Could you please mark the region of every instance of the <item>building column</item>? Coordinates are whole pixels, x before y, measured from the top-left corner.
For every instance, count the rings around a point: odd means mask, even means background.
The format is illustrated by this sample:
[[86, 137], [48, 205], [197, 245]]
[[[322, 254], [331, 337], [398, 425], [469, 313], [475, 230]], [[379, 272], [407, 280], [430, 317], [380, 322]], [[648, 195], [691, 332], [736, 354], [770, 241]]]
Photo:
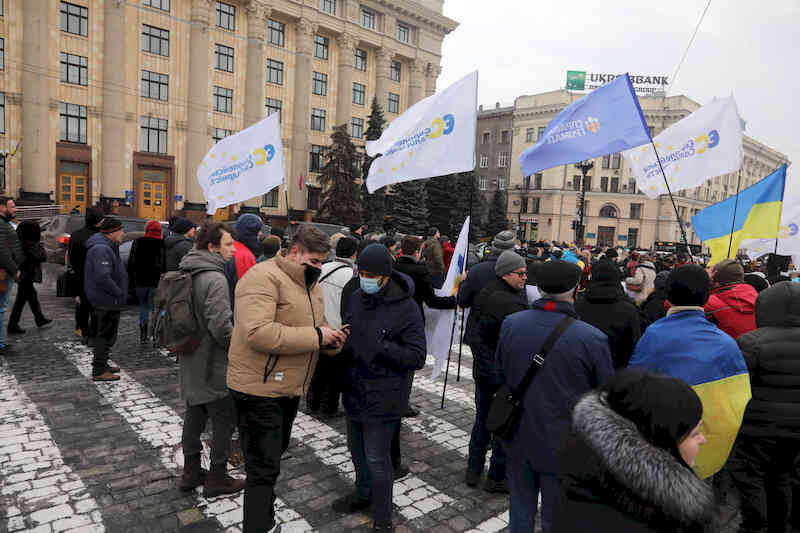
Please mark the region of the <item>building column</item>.
[[[51, 55], [50, 39], [51, 31], [48, 16], [51, 11], [51, 2], [47, 0], [28, 0], [23, 9], [19, 3], [23, 13], [23, 56], [26, 67], [22, 69], [22, 139], [22, 179], [19, 188], [26, 193], [39, 193], [33, 195], [23, 194], [23, 199], [29, 197], [39, 199], [48, 198], [54, 176], [50, 172], [50, 162], [54, 160], [55, 146], [50, 146], [51, 112], [50, 92], [51, 84], [49, 76], [52, 69], [48, 59]], [[9, 191], [13, 197], [18, 191]], [[57, 25], [59, 20], [54, 20], [52, 25]], [[54, 102], [57, 113], [58, 104]]]
[[376, 50], [376, 90], [375, 94], [378, 103], [385, 113], [388, 105], [388, 91], [390, 79], [390, 65], [393, 58], [393, 53], [389, 50], [383, 47]]
[[409, 107], [415, 104], [423, 98], [425, 81], [424, 77], [427, 64], [418, 59], [416, 59], [411, 61], [409, 66], [410, 72], [409, 103]]
[[192, 0], [189, 61], [188, 115], [187, 117], [185, 177], [185, 197], [184, 209], [194, 211], [205, 210], [206, 201], [196, 176], [198, 167], [208, 149], [209, 69], [208, 61], [209, 53], [209, 22], [213, 4], [210, 0]]
[[[295, 185], [301, 175], [307, 176], [307, 167], [309, 148], [308, 137], [311, 121], [310, 103], [311, 97], [311, 56], [313, 48], [313, 38], [318, 27], [305, 18], [301, 18], [297, 23], [297, 45], [295, 63], [295, 86], [293, 122], [291, 141], [291, 171], [286, 177], [286, 184], [289, 194], [289, 208], [306, 210], [306, 198]], [[329, 131], [332, 117], [326, 117], [326, 132]]]
[[266, 39], [267, 18], [270, 16], [271, 10], [251, 0], [246, 8], [247, 16], [247, 37], [248, 41], [247, 50], [244, 126], [248, 127], [265, 117], [265, 64], [264, 43]]
[[337, 37], [338, 51], [338, 69], [337, 74], [338, 78], [337, 95], [336, 120], [336, 125], [348, 124], [352, 115], [352, 103], [353, 67], [355, 44], [354, 36], [344, 33]]
[[[126, 70], [122, 65], [126, 65], [125, 40], [120, 37], [126, 34], [125, 14], [126, 6], [112, 2], [106, 2], [104, 6], [104, 33], [102, 122], [101, 169], [96, 193], [92, 193], [98, 196], [120, 197], [120, 191], [132, 188], [131, 169], [125, 170], [126, 154], [122, 155], [125, 145], [125, 131], [126, 127], [125, 112], [127, 108], [125, 100], [125, 92], [118, 89], [127, 86], [125, 74]], [[116, 188], [112, 182], [116, 182]]]
[[426, 72], [426, 92], [425, 90], [426, 97], [433, 95], [436, 91], [436, 86], [437, 80], [442, 70], [440, 66], [432, 64], [430, 64]]

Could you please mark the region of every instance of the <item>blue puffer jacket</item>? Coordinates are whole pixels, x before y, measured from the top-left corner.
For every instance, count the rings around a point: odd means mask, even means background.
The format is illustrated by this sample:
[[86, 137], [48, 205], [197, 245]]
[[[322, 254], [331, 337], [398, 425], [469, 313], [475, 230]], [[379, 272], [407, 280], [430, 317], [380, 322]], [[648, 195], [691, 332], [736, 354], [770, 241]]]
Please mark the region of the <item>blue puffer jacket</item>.
[[419, 307], [413, 299], [414, 289], [413, 283], [407, 275], [394, 271], [388, 284], [376, 294], [370, 295], [358, 289], [352, 294], [342, 322], [351, 324], [351, 332], [344, 349], [352, 354], [347, 371], [348, 378], [343, 391], [343, 404], [349, 417], [355, 420], [399, 420], [407, 410], [414, 370], [423, 368], [426, 357], [426, 341], [423, 321]]
[[614, 371], [608, 340], [605, 334], [598, 329], [580, 320], [571, 303], [540, 299], [533, 303], [530, 310], [518, 312], [507, 317], [502, 326], [496, 355], [502, 370], [505, 382], [513, 388], [517, 387], [531, 364], [531, 356], [539, 350], [556, 327], [567, 314], [575, 319], [554, 345], [523, 397], [521, 422], [516, 435], [507, 447], [509, 452], [524, 455], [536, 472], [557, 473], [557, 455], [562, 435], [569, 425], [573, 406], [582, 395], [600, 385], [613, 375]]
[[90, 237], [86, 244], [88, 250], [84, 267], [84, 290], [92, 306], [99, 309], [116, 310], [124, 308], [127, 302], [128, 282], [128, 277], [119, 253], [119, 245], [115, 244], [101, 233], [97, 233]]

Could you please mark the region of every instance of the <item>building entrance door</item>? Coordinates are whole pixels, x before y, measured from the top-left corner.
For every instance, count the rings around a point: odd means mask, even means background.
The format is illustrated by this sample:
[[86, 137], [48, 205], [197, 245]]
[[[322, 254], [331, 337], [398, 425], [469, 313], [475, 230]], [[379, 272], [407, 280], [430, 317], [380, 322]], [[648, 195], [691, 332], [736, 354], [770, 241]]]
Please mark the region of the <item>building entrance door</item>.
[[61, 213], [68, 213], [77, 206], [81, 214], [85, 214], [88, 203], [87, 184], [87, 176], [68, 174], [63, 174], [58, 176], [58, 202], [61, 204]]
[[611, 247], [615, 244], [614, 240], [616, 229], [615, 227], [608, 227], [598, 226], [597, 246], [607, 246]]
[[167, 193], [166, 172], [157, 170], [146, 170], [140, 172], [138, 183], [137, 198], [137, 213], [140, 218], [163, 221], [166, 217], [166, 203]]

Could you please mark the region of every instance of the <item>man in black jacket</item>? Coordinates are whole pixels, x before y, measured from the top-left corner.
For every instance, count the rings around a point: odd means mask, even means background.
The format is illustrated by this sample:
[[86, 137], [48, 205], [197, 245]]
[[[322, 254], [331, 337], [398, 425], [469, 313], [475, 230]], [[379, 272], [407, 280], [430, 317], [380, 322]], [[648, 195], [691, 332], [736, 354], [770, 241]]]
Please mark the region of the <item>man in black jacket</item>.
[[195, 243], [194, 239], [197, 231], [195, 226], [189, 219], [182, 217], [174, 217], [171, 222], [169, 228], [173, 234], [164, 239], [166, 271], [178, 271], [181, 259], [194, 247]]
[[495, 263], [495, 280], [491, 282], [479, 293], [471, 312], [476, 324], [476, 332], [473, 345], [473, 374], [475, 385], [475, 395], [476, 413], [470, 441], [466, 482], [468, 486], [477, 486], [483, 470], [487, 451], [491, 442], [492, 448], [490, 466], [483, 489], [489, 492], [508, 492], [505, 453], [500, 439], [492, 437], [486, 425], [489, 408], [494, 395], [503, 383], [502, 373], [496, 361], [495, 356], [501, 326], [506, 316], [528, 308], [525, 287], [527, 276], [526, 263], [520, 255], [510, 249], [501, 254]]
[[87, 252], [86, 244], [90, 237], [97, 233], [104, 219], [102, 211], [96, 207], [88, 207], [85, 216], [85, 226], [71, 235], [68, 250], [68, 263], [75, 274], [72, 279], [76, 286], [72, 288], [72, 293], [78, 295], [78, 302], [76, 312], [76, 332], [80, 331], [84, 344], [86, 344], [95, 326], [93, 315], [93, 310], [84, 290], [84, 269]]
[[402, 256], [398, 258], [394, 269], [410, 277], [414, 283], [414, 291], [413, 298], [418, 305], [424, 319], [423, 303], [434, 309], [454, 309], [456, 305], [455, 297], [440, 297], [435, 294], [430, 274], [424, 264], [420, 263], [422, 240], [413, 236], [405, 236], [401, 243]]
[[19, 238], [11, 222], [15, 215], [15, 203], [13, 199], [0, 196], [0, 271], [4, 272], [7, 285], [7, 289], [0, 293], [0, 353], [7, 353], [8, 349], [5, 343], [2, 327], [2, 319], [8, 304], [10, 294], [15, 281], [19, 279], [19, 268], [25, 258]]

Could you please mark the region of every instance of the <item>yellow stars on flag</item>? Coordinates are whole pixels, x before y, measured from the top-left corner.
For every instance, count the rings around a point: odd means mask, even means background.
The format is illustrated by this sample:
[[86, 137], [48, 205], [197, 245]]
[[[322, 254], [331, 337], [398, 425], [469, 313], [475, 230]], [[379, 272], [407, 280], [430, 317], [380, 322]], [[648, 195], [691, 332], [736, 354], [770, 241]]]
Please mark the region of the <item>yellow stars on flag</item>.
[[653, 185], [652, 184], [649, 188], [650, 191], [655, 191], [656, 189], [657, 188]]
[[223, 200], [224, 198], [224, 196], [222, 195], [218, 195], [217, 198], [217, 200]]
[[213, 153], [209, 155], [210, 160], [211, 159], [214, 159], [215, 157], [215, 156]]
[[398, 169], [396, 168], [398, 167], [394, 167], [393, 166], [392, 171], [396, 173]]
[[647, 149], [646, 145], [645, 147], [643, 147], [641, 151], [643, 152], [641, 153], [646, 153]]
[[231, 160], [233, 161], [237, 161], [237, 157], [234, 155], [235, 156], [231, 156]]
[[221, 156], [223, 159], [227, 157], [227, 152], [222, 152]]
[[379, 168], [378, 171], [378, 173], [383, 173], [384, 171], [384, 169], [383, 168]]
[[671, 151], [675, 148], [671, 145], [666, 148], [670, 151]]
[[412, 158], [413, 154], [413, 150], [409, 151], [409, 158]]

